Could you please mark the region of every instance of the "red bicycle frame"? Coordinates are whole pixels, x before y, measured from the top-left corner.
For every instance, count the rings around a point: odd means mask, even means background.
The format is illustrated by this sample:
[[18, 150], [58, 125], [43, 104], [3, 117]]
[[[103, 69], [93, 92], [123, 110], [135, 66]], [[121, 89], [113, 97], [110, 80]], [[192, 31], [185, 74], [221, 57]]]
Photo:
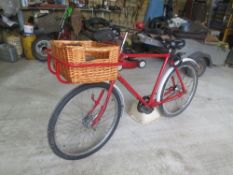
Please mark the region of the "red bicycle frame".
[[[155, 83], [153, 89], [149, 98], [149, 101], [145, 101], [142, 96], [140, 96], [134, 88], [119, 74], [118, 79], [128, 90], [134, 96], [144, 105], [151, 107], [154, 107], [162, 104], [163, 103], [167, 102], [177, 97], [183, 96], [181, 95], [184, 93], [177, 93], [177, 95], [170, 97], [160, 102], [155, 101], [154, 98], [159, 86], [160, 82], [165, 71], [167, 65], [171, 56], [170, 53], [162, 54], [126, 54], [122, 53], [120, 57], [123, 62], [122, 64], [127, 68], [127, 64], [129, 64], [129, 68], [132, 68], [132, 66], [130, 62], [129, 63], [124, 61], [124, 59], [129, 58], [149, 58], [147, 59], [154, 58], [160, 58], [164, 59], [164, 61], [161, 67], [158, 75], [155, 81]], [[183, 82], [180, 74], [178, 70], [178, 69], [175, 68], [175, 71], [180, 82], [181, 82], [182, 89], [185, 93], [186, 92], [186, 88]]]
[[147, 59], [154, 58], [160, 58], [164, 59], [164, 61], [157, 77], [155, 81], [155, 83], [152, 91], [150, 96], [150, 100], [148, 102], [144, 100], [142, 96], [141, 97], [134, 88], [119, 74], [118, 79], [128, 90], [134, 96], [143, 104], [147, 106], [154, 107], [160, 104], [159, 102], [154, 101], [154, 97], [158, 89], [158, 87], [163, 75], [170, 57], [170, 54], [168, 53], [166, 54], [121, 54], [120, 59], [121, 60], [123, 60], [123, 62], [124, 67], [127, 67], [127, 62], [124, 62], [125, 59], [128, 58], [149, 58]]
[[[156, 58], [160, 58], [164, 59], [164, 61], [161, 67], [158, 75], [156, 79], [150, 96], [149, 97], [149, 101], [147, 101], [128, 83], [126, 79], [124, 79], [122, 75], [119, 72], [118, 79], [122, 85], [126, 87], [126, 89], [144, 105], [147, 106], [151, 107], [155, 107], [164, 103], [172, 100], [178, 97], [181, 97], [186, 90], [186, 87], [185, 87], [180, 74], [177, 68], [175, 66], [175, 71], [180, 82], [183, 90], [183, 92], [178, 92], [174, 95], [164, 99], [163, 100], [158, 102], [159, 101], [154, 100], [155, 95], [157, 91], [167, 65], [171, 56], [169, 53], [165, 54], [126, 54], [122, 53], [120, 56], [120, 65], [123, 65], [126, 69], [127, 67], [132, 68], [132, 63], [125, 61], [125, 59], [130, 58]], [[92, 124], [93, 126], [97, 124], [104, 112], [107, 106], [113, 87], [115, 83], [115, 81], [110, 81], [110, 87], [108, 92], [107, 97], [103, 106], [101, 106], [101, 110], [100, 112], [95, 119], [94, 119]]]

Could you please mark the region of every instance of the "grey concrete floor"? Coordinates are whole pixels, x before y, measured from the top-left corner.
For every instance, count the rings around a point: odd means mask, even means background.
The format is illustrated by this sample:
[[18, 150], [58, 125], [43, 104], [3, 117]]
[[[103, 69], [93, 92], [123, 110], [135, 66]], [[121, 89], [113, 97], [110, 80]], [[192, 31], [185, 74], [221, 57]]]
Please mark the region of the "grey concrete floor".
[[[193, 101], [187, 110], [180, 115], [174, 118], [168, 118], [162, 117], [148, 125], [144, 126], [134, 121], [125, 112], [115, 133], [108, 143], [97, 153], [85, 159], [77, 161], [67, 161], [59, 158], [53, 154], [48, 145], [47, 140], [47, 126], [50, 115], [57, 102], [71, 89], [76, 86], [70, 85], [61, 85], [48, 71], [45, 64], [34, 61], [21, 60], [15, 64], [0, 62], [0, 175], [75, 175], [79, 174], [86, 175], [155, 175], [233, 175], [233, 105], [233, 69], [226, 67], [215, 67], [207, 69], [206, 73], [200, 78], [197, 93]], [[141, 93], [148, 94], [151, 89], [151, 81], [154, 76], [152, 73], [158, 71], [159, 61], [150, 61], [147, 68], [143, 70], [126, 71], [124, 73]], [[133, 100], [132, 96], [122, 89], [125, 96], [127, 105]]]

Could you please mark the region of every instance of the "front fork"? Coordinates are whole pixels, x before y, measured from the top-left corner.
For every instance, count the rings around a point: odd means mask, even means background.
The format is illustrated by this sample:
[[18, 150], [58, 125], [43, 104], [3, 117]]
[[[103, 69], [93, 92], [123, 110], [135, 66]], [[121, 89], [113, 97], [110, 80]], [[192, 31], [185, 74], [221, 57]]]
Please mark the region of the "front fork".
[[[107, 105], [109, 101], [110, 97], [112, 93], [115, 82], [116, 81], [110, 81], [110, 86], [107, 92], [107, 94], [106, 99], [105, 99], [103, 104], [101, 105], [100, 110], [98, 113], [91, 122], [91, 126], [93, 127], [97, 125], [99, 122], [105, 111], [107, 107]], [[94, 104], [91, 110], [88, 112], [87, 117], [91, 115], [91, 113], [93, 113], [97, 106], [101, 104], [100, 103], [104, 95], [105, 91], [106, 90], [101, 90], [101, 92], [99, 94], [98, 98], [95, 100], [93, 95], [91, 98], [94, 103]]]

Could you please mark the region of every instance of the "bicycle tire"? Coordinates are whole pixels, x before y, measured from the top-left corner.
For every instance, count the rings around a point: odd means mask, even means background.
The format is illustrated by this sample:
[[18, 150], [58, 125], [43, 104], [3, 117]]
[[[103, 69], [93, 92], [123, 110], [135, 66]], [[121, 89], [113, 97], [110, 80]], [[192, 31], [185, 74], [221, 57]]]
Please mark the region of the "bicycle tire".
[[51, 37], [50, 37], [46, 35], [42, 35], [44, 36], [39, 36], [34, 42], [33, 40], [32, 47], [32, 52], [34, 57], [39, 61], [43, 62], [47, 61], [47, 56], [46, 52], [43, 51], [48, 48], [50, 49], [51, 48], [50, 43]]
[[[63, 98], [58, 104], [53, 112], [49, 121], [48, 128], [48, 140], [50, 147], [55, 154], [60, 157], [67, 160], [76, 160], [84, 158], [96, 152], [105, 145], [107, 141], [111, 138], [117, 127], [121, 116], [123, 111], [123, 105], [118, 91], [117, 91], [114, 86], [112, 93], [111, 98], [115, 99], [116, 105], [116, 114], [113, 118], [113, 121], [109, 129], [106, 134], [102, 137], [98, 143], [94, 143], [93, 145], [89, 145], [87, 150], [84, 149], [84, 150], [74, 154], [69, 152], [70, 153], [68, 153], [63, 150], [59, 146], [58, 140], [56, 140], [57, 128], [58, 130], [59, 126], [58, 123], [59, 117], [61, 121], [62, 114], [63, 116], [62, 111], [66, 110], [66, 108], [67, 104], [71, 102], [74, 98], [80, 95], [80, 98], [83, 92], [89, 92], [87, 91], [91, 89], [93, 90], [96, 88], [100, 88], [105, 90], [109, 90], [110, 85], [106, 83], [98, 83], [94, 84], [88, 84], [82, 85], [72, 90], [66, 95]], [[83, 126], [79, 128], [86, 130], [85, 131], [91, 132], [95, 132], [95, 130], [88, 130], [88, 128], [85, 128], [83, 123], [84, 117], [81, 123]], [[75, 125], [76, 129], [78, 124], [73, 121], [69, 123]], [[79, 145], [83, 146], [82, 145], [81, 141], [80, 144], [74, 144], [76, 150]], [[84, 132], [78, 132], [78, 136], [82, 137]], [[102, 117], [102, 119], [107, 111], [107, 108], [106, 110]], [[84, 105], [84, 109], [85, 108], [89, 107], [86, 105]], [[99, 127], [98, 129], [102, 129], [104, 127]], [[78, 104], [75, 109], [79, 108]], [[75, 114], [75, 118], [77, 118], [76, 113]], [[66, 121], [64, 119], [64, 117], [62, 121]], [[108, 121], [109, 119], [108, 117], [106, 121]], [[73, 133], [76, 130], [72, 130]], [[109, 102], [107, 107], [108, 109], [109, 104]], [[74, 142], [75, 139], [71, 141]], [[96, 131], [97, 133], [97, 129], [96, 127]], [[85, 98], [87, 98], [86, 95]], [[64, 132], [66, 132], [65, 129]], [[99, 123], [100, 124], [101, 120]], [[95, 137], [94, 140], [96, 139]]]
[[193, 59], [197, 62], [198, 66], [199, 64], [198, 69], [197, 73], [198, 71], [198, 77], [200, 77], [205, 73], [207, 65], [207, 63], [205, 59], [206, 58], [196, 58], [198, 59]]
[[[191, 89], [188, 93], [187, 91], [188, 97], [184, 104], [181, 105], [183, 106], [178, 107], [176, 99], [177, 100], [178, 100], [185, 96], [183, 94], [183, 96], [170, 101], [162, 104], [159, 107], [160, 110], [163, 115], [167, 117], [172, 117], [176, 116], [181, 113], [188, 107], [192, 100], [195, 94], [197, 88], [198, 80], [198, 74], [196, 69], [192, 62], [185, 62], [183, 63], [177, 67], [179, 71], [181, 74], [183, 82], [187, 88], [187, 83], [185, 82], [184, 77], [184, 75], [186, 79], [193, 79], [193, 81]], [[178, 84], [174, 85], [175, 77], [175, 68], [169, 75], [162, 87], [162, 89], [160, 97], [161, 101], [164, 99], [165, 92], [168, 88], [170, 91], [172, 87], [173, 90], [173, 94], [174, 96], [174, 92], [180, 87], [181, 89], [181, 85]], [[170, 103], [175, 102], [176, 104], [176, 108], [178, 108], [173, 110], [175, 111], [168, 111], [167, 106]], [[172, 77], [174, 77], [173, 82], [172, 80], [173, 85], [170, 85], [168, 84]], [[189, 72], [188, 74], [186, 73]]]

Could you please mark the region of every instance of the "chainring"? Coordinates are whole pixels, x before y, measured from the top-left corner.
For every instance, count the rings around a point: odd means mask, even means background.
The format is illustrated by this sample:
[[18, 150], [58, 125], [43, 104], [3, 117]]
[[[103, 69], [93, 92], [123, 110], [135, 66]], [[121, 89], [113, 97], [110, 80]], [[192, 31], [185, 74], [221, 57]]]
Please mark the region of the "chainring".
[[[139, 101], [137, 107], [138, 112], [148, 114], [152, 113], [154, 109], [153, 107], [146, 106], [142, 103]], [[148, 97], [150, 96], [144, 96], [143, 99], [147, 101], [145, 102], [148, 102], [150, 98]]]

